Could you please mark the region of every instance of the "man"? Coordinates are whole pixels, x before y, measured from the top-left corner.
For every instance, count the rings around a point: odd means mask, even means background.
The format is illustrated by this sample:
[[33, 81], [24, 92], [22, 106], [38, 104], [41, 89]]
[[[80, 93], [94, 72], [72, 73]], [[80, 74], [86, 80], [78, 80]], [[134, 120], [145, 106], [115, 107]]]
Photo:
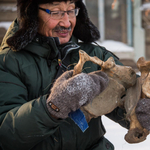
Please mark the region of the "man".
[[[88, 123], [88, 128], [84, 133], [69, 116], [69, 114], [81, 109], [80, 107], [89, 103], [92, 99], [103, 91], [107, 86], [108, 82], [108, 78], [106, 74], [101, 72], [99, 66], [90, 62], [86, 62], [83, 69], [83, 73], [76, 76], [72, 76], [73, 72], [72, 69], [79, 59], [78, 52], [80, 48], [85, 51], [91, 56], [96, 56], [105, 62], [110, 56], [114, 57], [116, 63], [122, 65], [115, 56], [102, 47], [93, 45], [90, 43], [99, 39], [99, 32], [89, 19], [84, 3], [80, 0], [59, 0], [18, 0], [17, 3], [19, 15], [17, 19], [12, 24], [7, 32], [1, 45], [0, 66], [0, 145], [1, 149], [6, 150], [57, 150], [61, 149], [66, 150], [113, 150], [114, 146], [104, 137], [105, 131], [101, 121], [101, 117], [93, 119]], [[113, 112], [107, 115], [107, 116], [128, 129], [129, 125], [126, 121], [125, 123], [124, 115], [125, 111], [117, 107]]]

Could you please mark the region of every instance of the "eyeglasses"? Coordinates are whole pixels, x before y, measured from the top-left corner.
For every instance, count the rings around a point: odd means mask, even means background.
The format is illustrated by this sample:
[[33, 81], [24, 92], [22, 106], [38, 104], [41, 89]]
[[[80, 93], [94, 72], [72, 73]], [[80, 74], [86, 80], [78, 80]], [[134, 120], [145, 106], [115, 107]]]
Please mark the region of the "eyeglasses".
[[69, 18], [73, 18], [78, 15], [79, 11], [80, 8], [78, 8], [66, 11], [52, 11], [48, 9], [46, 9], [39, 7], [39, 9], [44, 11], [48, 13], [49, 15], [50, 13], [51, 18], [56, 19], [57, 20], [58, 18], [58, 20], [63, 18], [66, 12], [68, 14]]

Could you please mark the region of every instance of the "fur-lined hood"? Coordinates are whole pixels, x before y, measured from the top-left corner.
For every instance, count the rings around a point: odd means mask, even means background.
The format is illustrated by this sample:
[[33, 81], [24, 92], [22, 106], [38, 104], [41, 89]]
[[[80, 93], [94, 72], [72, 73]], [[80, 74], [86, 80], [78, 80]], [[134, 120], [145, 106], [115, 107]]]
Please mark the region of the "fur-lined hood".
[[[17, 0], [18, 15], [19, 23], [19, 29], [12, 37], [8, 38], [7, 43], [12, 50], [17, 51], [21, 50], [22, 49], [30, 43], [36, 35], [37, 34], [38, 26], [38, 5], [42, 3], [46, 3], [56, 1], [62, 1], [62, 0]], [[84, 42], [92, 42], [99, 39], [100, 37], [99, 31], [98, 30], [95, 25], [91, 22], [88, 16], [87, 10], [82, 0], [74, 0], [76, 4], [76, 7], [80, 8], [79, 15], [78, 13], [76, 25], [73, 32], [73, 35], [79, 39]], [[68, 0], [64, 0], [63, 1], [67, 1]]]

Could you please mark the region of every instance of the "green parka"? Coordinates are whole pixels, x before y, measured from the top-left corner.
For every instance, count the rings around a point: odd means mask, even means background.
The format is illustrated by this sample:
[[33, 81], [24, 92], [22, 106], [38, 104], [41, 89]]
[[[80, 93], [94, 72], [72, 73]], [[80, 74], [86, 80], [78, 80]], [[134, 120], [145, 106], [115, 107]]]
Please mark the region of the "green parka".
[[[17, 21], [14, 21], [5, 36], [1, 46], [0, 61], [0, 147], [4, 150], [114, 150], [113, 145], [108, 140], [104, 138], [105, 130], [102, 124], [101, 117], [91, 120], [89, 124], [89, 128], [83, 133], [77, 125], [69, 118], [62, 120], [57, 120], [51, 117], [46, 106], [46, 99], [50, 89], [50, 87], [56, 75], [57, 71], [58, 63], [57, 59], [51, 60], [49, 65], [48, 61], [52, 53], [58, 54], [58, 49], [53, 38], [52, 37], [49, 45], [38, 38], [36, 38], [21, 51], [15, 52], [10, 49], [6, 43], [6, 40], [18, 30], [18, 26]], [[111, 56], [114, 57], [117, 64], [121, 64], [116, 57], [102, 47], [97, 46], [90, 44], [79, 43], [75, 37], [71, 39], [78, 44], [82, 50], [86, 51], [91, 56], [96, 56], [105, 61]], [[124, 120], [124, 110], [118, 108], [108, 115], [107, 116], [127, 128], [128, 124]], [[88, 73], [100, 69], [99, 66], [90, 62], [86, 62], [82, 71]], [[70, 52], [70, 64], [78, 63], [79, 57], [78, 50], [74, 50]]]

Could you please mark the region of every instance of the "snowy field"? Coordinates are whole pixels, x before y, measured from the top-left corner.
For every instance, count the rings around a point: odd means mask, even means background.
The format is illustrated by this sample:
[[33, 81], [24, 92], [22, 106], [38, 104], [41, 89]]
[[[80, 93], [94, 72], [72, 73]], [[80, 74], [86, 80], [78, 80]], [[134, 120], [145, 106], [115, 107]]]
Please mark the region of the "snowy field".
[[121, 42], [112, 40], [106, 40], [102, 42], [98, 42], [98, 44], [104, 47], [112, 52], [130, 52], [134, 51], [134, 48], [127, 45]]
[[0, 27], [5, 28], [7, 30], [11, 24], [13, 22], [0, 22]]
[[149, 137], [148, 135], [146, 140], [140, 143], [136, 144], [131, 144], [127, 143], [124, 139], [125, 134], [127, 133], [127, 129], [126, 129], [122, 127], [118, 124], [114, 122], [107, 118], [108, 117], [103, 116], [102, 118], [104, 126], [105, 126], [106, 130], [106, 132], [105, 137], [114, 144], [115, 148], [115, 150], [150, 150], [150, 134]]

